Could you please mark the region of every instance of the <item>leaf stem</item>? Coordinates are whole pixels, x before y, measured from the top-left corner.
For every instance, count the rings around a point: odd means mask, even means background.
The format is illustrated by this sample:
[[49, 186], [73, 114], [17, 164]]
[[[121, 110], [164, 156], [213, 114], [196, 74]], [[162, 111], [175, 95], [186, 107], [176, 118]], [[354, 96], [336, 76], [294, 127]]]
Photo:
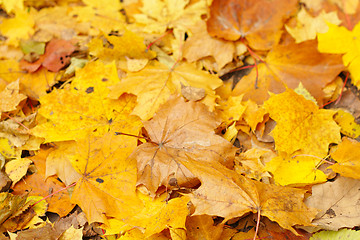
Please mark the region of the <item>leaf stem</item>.
[[31, 206], [32, 207], [39, 203], [40, 202], [47, 199], [47, 198], [51, 197], [56, 194], [71, 187], [76, 185], [78, 183], [76, 182], [75, 182], [70, 185], [66, 187], [60, 189], [52, 193], [38, 201]]
[[163, 38], [167, 35], [173, 32], [173, 29], [171, 29], [167, 31], [155, 40], [148, 45], [145, 51], [146, 52], [148, 52], [152, 45], [154, 44]]
[[23, 124], [12, 117], [8, 114], [7, 113], [3, 113], [3, 114], [17, 123], [23, 127], [28, 131], [29, 131], [29, 128], [27, 127]]

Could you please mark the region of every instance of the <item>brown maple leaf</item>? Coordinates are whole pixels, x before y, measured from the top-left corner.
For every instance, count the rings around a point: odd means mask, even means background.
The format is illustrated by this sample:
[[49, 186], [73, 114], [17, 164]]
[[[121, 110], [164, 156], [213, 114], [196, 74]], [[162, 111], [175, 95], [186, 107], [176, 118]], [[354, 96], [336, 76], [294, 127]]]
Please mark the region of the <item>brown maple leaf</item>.
[[200, 103], [192, 102], [186, 102], [180, 97], [172, 97], [168, 102], [163, 105], [155, 115], [153, 119], [144, 123], [144, 126], [151, 140], [137, 147], [131, 156], [137, 160], [138, 172], [138, 185], [144, 184], [153, 195], [161, 185], [169, 187], [174, 186], [195, 186], [198, 182], [196, 178], [178, 161], [187, 155], [199, 161], [205, 161], [210, 162], [215, 161], [221, 163], [231, 168], [236, 150], [230, 142], [215, 134], [214, 130], [220, 123], [213, 113], [209, 112], [206, 106]]

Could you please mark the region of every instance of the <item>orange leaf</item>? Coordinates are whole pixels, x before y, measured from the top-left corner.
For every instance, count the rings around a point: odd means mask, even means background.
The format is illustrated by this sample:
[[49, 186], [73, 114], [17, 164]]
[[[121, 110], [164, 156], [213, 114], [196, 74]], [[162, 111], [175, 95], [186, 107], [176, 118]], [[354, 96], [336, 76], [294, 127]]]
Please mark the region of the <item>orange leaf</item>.
[[47, 45], [45, 50], [45, 54], [41, 56], [38, 60], [32, 63], [27, 62], [26, 60], [22, 60], [20, 63], [21, 68], [30, 72], [35, 72], [42, 65], [47, 69], [53, 72], [58, 72], [62, 68], [67, 65], [70, 61], [70, 54], [75, 50], [75, 46], [69, 41], [60, 39], [52, 39]]
[[127, 157], [132, 152], [136, 145], [138, 139], [125, 136], [116, 136], [114, 132], [109, 132], [100, 137], [89, 136], [89, 138], [77, 142], [77, 155], [70, 160], [75, 170], [82, 175], [76, 185], [72, 195], [71, 202], [78, 204], [85, 213], [88, 219], [89, 223], [96, 222], [107, 223], [107, 216], [119, 219], [125, 219], [135, 214], [139, 205], [141, 204], [135, 193], [136, 183], [136, 162]]
[[[21, 181], [17, 183], [13, 189], [14, 190], [13, 194], [19, 195], [31, 192], [31, 195], [45, 197], [54, 192], [64, 188], [64, 184], [55, 178], [54, 177], [46, 178], [45, 173], [45, 160], [51, 149], [49, 150], [42, 150], [35, 156], [30, 159], [34, 162], [37, 172], [34, 174], [30, 175], [25, 178], [25, 181]], [[61, 217], [66, 215], [72, 210], [75, 205], [70, 203], [70, 199], [68, 191], [61, 191], [54, 196], [45, 200], [49, 203], [48, 211], [54, 212], [60, 215]]]
[[300, 44], [291, 43], [287, 45], [280, 45], [276, 46], [270, 51], [265, 60], [266, 64], [259, 63], [258, 68], [258, 88], [255, 89], [256, 69], [253, 69], [250, 74], [244, 77], [235, 87], [233, 93], [235, 95], [245, 94], [243, 100], [251, 99], [260, 104], [269, 97], [268, 91], [275, 93], [283, 92], [285, 89], [284, 85], [290, 88], [295, 89], [301, 82], [306, 89], [316, 98], [320, 105], [322, 104], [324, 95], [323, 88], [328, 84], [335, 79], [338, 74], [344, 69], [340, 55], [318, 53], [317, 48], [317, 41], [307, 41]]
[[210, 8], [210, 17], [207, 22], [207, 25], [210, 35], [232, 41], [244, 38], [249, 42], [249, 46], [255, 49], [262, 50], [268, 50], [279, 41], [281, 33], [280, 29], [283, 25], [284, 20], [290, 17], [291, 13], [296, 10], [297, 2], [296, 0], [283, 1], [284, 0], [275, 0], [271, 1], [265, 0], [259, 0], [255, 2], [244, 0], [214, 0]]

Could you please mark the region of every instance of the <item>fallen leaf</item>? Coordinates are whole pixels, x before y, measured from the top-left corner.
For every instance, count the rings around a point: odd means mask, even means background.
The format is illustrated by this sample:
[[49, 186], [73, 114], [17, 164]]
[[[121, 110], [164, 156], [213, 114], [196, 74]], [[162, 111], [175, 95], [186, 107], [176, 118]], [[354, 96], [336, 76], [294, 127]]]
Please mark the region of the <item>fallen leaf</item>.
[[5, 36], [7, 37], [6, 43], [9, 45], [17, 47], [19, 44], [21, 39], [27, 39], [30, 37], [29, 36], [33, 35], [35, 31], [33, 27], [34, 27], [34, 21], [33, 17], [31, 13], [33, 11], [27, 12], [29, 11], [17, 9], [15, 12], [15, 17], [12, 18], [2, 19], [2, 23], [0, 25], [1, 33]]
[[322, 109], [318, 109], [318, 106], [310, 100], [306, 100], [303, 96], [296, 94], [292, 89], [287, 89], [286, 92], [272, 96], [264, 104], [265, 109], [269, 112], [271, 118], [277, 122], [276, 127], [271, 133], [275, 141], [275, 148], [279, 151], [287, 152], [290, 155], [297, 151], [301, 151], [301, 153], [313, 155], [321, 158], [326, 156], [328, 152], [328, 147], [330, 143], [336, 143], [340, 142], [340, 128], [333, 119], [334, 111]]
[[228, 169], [216, 162], [200, 162], [189, 159], [184, 159], [180, 162], [187, 167], [193, 174], [199, 178], [201, 182], [201, 186], [191, 194], [189, 196], [196, 209], [193, 215], [201, 215], [205, 214], [223, 217], [225, 221], [236, 217], [240, 217], [247, 213], [251, 212], [255, 213], [259, 211], [262, 216], [268, 217], [271, 221], [275, 221], [282, 227], [289, 230], [298, 235], [292, 226], [297, 225], [311, 226], [311, 221], [315, 216], [317, 212], [313, 209], [306, 207], [303, 201], [305, 191], [304, 190], [267, 184], [251, 180]]
[[78, 141], [76, 155], [70, 161], [74, 168], [81, 176], [76, 185], [71, 198], [71, 202], [80, 206], [82, 210], [86, 213], [89, 223], [96, 222], [107, 223], [107, 217], [114, 217], [121, 220], [124, 220], [132, 216], [138, 211], [138, 206], [142, 203], [137, 199], [135, 191], [136, 184], [136, 162], [128, 156], [136, 146], [136, 138], [125, 136], [116, 136], [114, 132], [109, 132], [100, 137], [91, 137]]
[[360, 213], [357, 207], [357, 203], [360, 197], [360, 181], [358, 180], [348, 178], [339, 176], [334, 182], [329, 182], [312, 186], [312, 195], [305, 200], [306, 205], [320, 210], [312, 224], [320, 228], [321, 229], [337, 231], [342, 227], [352, 228], [360, 224]]
[[89, 44], [89, 50], [90, 54], [96, 56], [105, 61], [121, 60], [125, 60], [125, 57], [139, 59], [151, 59], [156, 56], [155, 52], [147, 49], [144, 43], [144, 39], [138, 35], [130, 31], [126, 31], [122, 36], [108, 36], [104, 37], [107, 42], [108, 46], [104, 46], [104, 40], [100, 38], [93, 38]]
[[0, 99], [2, 99], [0, 105], [0, 113], [4, 112], [8, 112], [16, 110], [20, 102], [27, 98], [27, 96], [19, 92], [19, 80], [16, 80], [16, 81], [9, 83], [6, 87], [1, 93], [0, 91]]
[[301, 155], [291, 157], [287, 155], [283, 154], [279, 154], [279, 155], [271, 159], [271, 161], [267, 163], [265, 169], [273, 174], [274, 179], [277, 184], [284, 186], [289, 185], [294, 186], [301, 187], [312, 184], [316, 184], [326, 182], [327, 176], [321, 170], [317, 169], [320, 163], [321, 163], [321, 159], [319, 159], [310, 155]]
[[[60, 190], [64, 188], [64, 184], [57, 179], [53, 177], [47, 178], [45, 176], [45, 160], [47, 156], [51, 150], [41, 150], [37, 155], [31, 158], [37, 170], [35, 174], [30, 175], [26, 177], [26, 181], [21, 181], [16, 184], [13, 188], [13, 194], [17, 195], [21, 195], [28, 192], [31, 192], [31, 195], [45, 197], [52, 193]], [[65, 216], [76, 206], [70, 203], [70, 197], [68, 191], [60, 191], [54, 196], [50, 198], [46, 199], [49, 205], [48, 211], [55, 212], [61, 216]]]
[[133, 114], [138, 115], [141, 119], [146, 120], [150, 119], [162, 104], [168, 100], [171, 94], [180, 93], [181, 91], [181, 83], [185, 86], [190, 86], [200, 88], [204, 88], [207, 96], [201, 101], [208, 106], [209, 106], [210, 110], [214, 109], [216, 96], [214, 90], [222, 84], [221, 80], [219, 78], [204, 71], [198, 70], [188, 63], [184, 63], [171, 69], [162, 64], [153, 62], [151, 65], [150, 63], [142, 70], [135, 73], [128, 73], [127, 77], [117, 84], [111, 87], [111, 91], [109, 95], [110, 99], [116, 99], [124, 93], [130, 93], [138, 96], [137, 99], [138, 104], [134, 109]]
[[185, 102], [181, 97], [172, 97], [168, 102], [161, 106], [151, 121], [144, 122], [144, 126], [151, 140], [137, 147], [135, 151], [132, 153], [132, 157], [137, 160], [138, 174], [138, 185], [145, 185], [153, 196], [158, 188], [163, 185], [169, 187], [170, 182], [175, 181], [172, 186], [192, 186], [197, 183], [192, 175], [179, 161], [180, 159], [187, 158], [186, 154], [200, 161], [217, 161], [227, 166], [232, 166], [232, 162], [235, 154], [235, 148], [227, 141], [213, 132], [219, 122], [212, 113], [207, 110], [204, 104], [193, 102]]
[[1, 193], [0, 194], [0, 202], [1, 206], [0, 211], [0, 223], [1, 225], [11, 216], [22, 207], [23, 207], [26, 201], [26, 196], [18, 196], [11, 194], [7, 192], [3, 192]]
[[5, 167], [5, 171], [9, 177], [12, 181], [12, 186], [13, 186], [25, 176], [29, 167], [32, 162], [31, 160], [24, 158], [20, 158], [22, 159], [15, 159], [10, 161], [6, 163]]
[[61, 179], [67, 186], [73, 183], [78, 181], [81, 176], [73, 167], [70, 162], [70, 159], [75, 155], [76, 151], [76, 143], [72, 142], [60, 142], [56, 143], [57, 149], [49, 153], [49, 154], [46, 160], [46, 177], [57, 175], [57, 177]]
[[352, 31], [349, 30], [342, 26], [338, 26], [328, 23], [329, 29], [326, 33], [318, 33], [318, 41], [319, 43], [318, 48], [320, 52], [338, 54], [344, 54], [342, 58], [343, 59], [343, 63], [348, 69], [351, 74], [353, 83], [355, 85], [359, 88], [360, 86], [360, 72], [358, 67], [360, 63], [359, 52], [359, 48], [360, 24], [357, 24]]
[[125, 223], [127, 225], [140, 228], [144, 233], [145, 237], [149, 237], [153, 235], [162, 231], [167, 228], [178, 229], [185, 229], [185, 222], [189, 212], [187, 205], [189, 201], [189, 198], [185, 196], [179, 198], [175, 198], [168, 201], [165, 199], [167, 194], [166, 193], [154, 200], [152, 197], [138, 194], [139, 198], [142, 200], [144, 206], [139, 213], [129, 219]]
[[355, 122], [355, 120], [354, 116], [350, 113], [339, 108], [334, 116], [334, 119], [336, 122], [341, 128], [341, 133], [345, 135], [346, 136], [353, 138], [357, 138], [360, 134], [360, 125]]
[[281, 34], [280, 30], [283, 25], [283, 21], [290, 17], [291, 13], [296, 10], [297, 1], [293, 0], [289, 1], [285, 1], [278, 0], [270, 1], [262, 0], [255, 3], [244, 0], [214, 0], [210, 8], [210, 17], [207, 21], [207, 28], [210, 35], [228, 40], [233, 41], [243, 38], [247, 40], [250, 47], [259, 50], [268, 50], [279, 41]]
[[38, 60], [32, 63], [29, 62], [23, 59], [20, 63], [20, 67], [25, 70], [31, 73], [37, 71], [41, 65], [42, 66], [49, 70], [53, 72], [58, 72], [62, 68], [70, 63], [70, 54], [75, 50], [75, 46], [69, 41], [64, 40], [60, 39], [52, 39], [46, 46], [44, 55], [40, 56]]
[[188, 217], [186, 222], [187, 236], [189, 240], [199, 240], [197, 239], [206, 240], [213, 240], [220, 239], [221, 234], [223, 231], [223, 226], [222, 224], [214, 225], [214, 222], [212, 217], [208, 215], [199, 215], [197, 216], [190, 216]]
[[[255, 82], [257, 71], [253, 68], [250, 74], [242, 78], [240, 82], [236, 85], [233, 91], [233, 95], [237, 95], [244, 94], [244, 100], [250, 99], [259, 104], [263, 103], [269, 96], [268, 92], [279, 93], [285, 91], [285, 86], [294, 89], [298, 87], [300, 82], [316, 99], [320, 105], [322, 105], [324, 96], [323, 88], [334, 79], [344, 68], [339, 55], [318, 53], [316, 41], [307, 41], [300, 44], [290, 43], [275, 46], [268, 54], [265, 60], [266, 64], [258, 63], [258, 78], [257, 89], [255, 86]], [[328, 71], [323, 71], [324, 66]], [[311, 56], [310, 60], [308, 56]]]
[[331, 12], [327, 13], [323, 10], [318, 16], [314, 17], [306, 11], [305, 7], [302, 7], [300, 11], [298, 12], [297, 17], [297, 23], [296, 27], [292, 28], [285, 24], [285, 28], [296, 41], [296, 43], [305, 42], [303, 41], [312, 40], [316, 38], [317, 33], [327, 33], [328, 29], [327, 23], [331, 23], [337, 25], [338, 25], [342, 22], [338, 18], [336, 12]]
[[335, 152], [332, 153], [331, 156], [337, 163], [329, 167], [331, 168], [331, 169], [345, 177], [360, 179], [360, 175], [359, 177], [358, 173], [360, 170], [360, 150], [359, 152], [360, 143], [356, 141], [349, 138], [344, 138], [340, 144], [338, 146]]
[[91, 132], [101, 135], [110, 129], [120, 127], [129, 123], [134, 123], [141, 124], [136, 116], [129, 116], [135, 105], [135, 97], [125, 94], [116, 100], [106, 99], [109, 90], [107, 86], [119, 81], [117, 74], [115, 64], [105, 65], [102, 63], [92, 63], [79, 70], [79, 74], [73, 81], [70, 89], [63, 89], [55, 90], [40, 99], [42, 105], [38, 113], [50, 120], [30, 130], [35, 136], [44, 137], [46, 142], [75, 140], [85, 138]]
[[314, 234], [309, 240], [335, 240], [356, 239], [360, 239], [360, 231], [357, 231], [349, 229], [342, 229], [338, 231], [322, 231]]
[[183, 49], [183, 55], [189, 62], [193, 62], [206, 57], [210, 56], [214, 58], [217, 64], [217, 71], [223, 68], [227, 63], [231, 62], [234, 56], [235, 52], [235, 44], [232, 42], [214, 38], [209, 35], [206, 29], [206, 25], [204, 21], [199, 21], [192, 30], [192, 35], [188, 38], [184, 44]]

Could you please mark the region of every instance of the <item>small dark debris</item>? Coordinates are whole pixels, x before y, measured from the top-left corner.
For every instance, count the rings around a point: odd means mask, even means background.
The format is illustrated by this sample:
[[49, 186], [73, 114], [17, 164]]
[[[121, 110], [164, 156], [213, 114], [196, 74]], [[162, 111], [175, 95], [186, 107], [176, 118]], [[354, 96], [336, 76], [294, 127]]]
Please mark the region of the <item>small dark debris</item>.
[[103, 183], [105, 181], [103, 179], [99, 178], [98, 178], [95, 180], [99, 183]]
[[86, 89], [86, 93], [90, 93], [94, 92], [94, 87], [89, 87]]

